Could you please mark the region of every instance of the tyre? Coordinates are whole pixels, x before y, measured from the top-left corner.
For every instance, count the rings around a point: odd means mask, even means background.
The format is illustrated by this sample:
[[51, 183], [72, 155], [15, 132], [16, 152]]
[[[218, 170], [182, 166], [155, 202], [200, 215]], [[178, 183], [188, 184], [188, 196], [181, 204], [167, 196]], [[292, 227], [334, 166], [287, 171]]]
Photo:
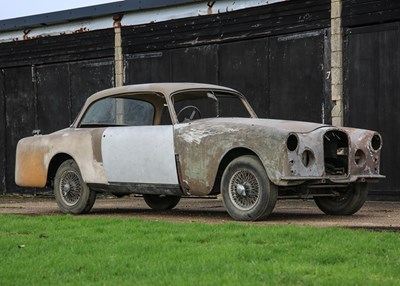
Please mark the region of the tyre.
[[259, 159], [255, 156], [249, 155], [236, 158], [228, 165], [223, 174], [221, 184], [221, 189], [224, 205], [230, 216], [236, 220], [247, 221], [253, 221], [265, 219], [272, 211], [275, 206], [277, 200], [278, 190], [277, 186], [271, 183], [263, 166]]
[[366, 200], [368, 193], [367, 183], [354, 183], [356, 184], [351, 184], [348, 188], [341, 192], [340, 196], [332, 197], [318, 197], [314, 199], [316, 204], [320, 210], [329, 215], [351, 215], [357, 212], [364, 204]]
[[74, 160], [70, 159], [62, 163], [56, 172], [54, 188], [54, 192], [57, 204], [63, 213], [80, 214], [89, 212], [94, 204], [96, 197], [96, 192], [92, 191], [83, 181], [79, 168]]
[[180, 196], [176, 196], [156, 195], [144, 194], [143, 197], [147, 205], [151, 208], [155, 210], [168, 210], [173, 208], [177, 205], [180, 200]]

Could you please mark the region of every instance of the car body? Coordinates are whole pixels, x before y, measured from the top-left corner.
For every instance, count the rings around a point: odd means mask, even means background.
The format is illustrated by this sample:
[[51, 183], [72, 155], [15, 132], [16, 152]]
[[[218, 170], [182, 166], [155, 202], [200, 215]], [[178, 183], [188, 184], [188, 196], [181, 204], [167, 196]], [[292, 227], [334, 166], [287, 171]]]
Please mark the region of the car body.
[[194, 83], [154, 83], [119, 87], [101, 91], [88, 98], [77, 118], [70, 127], [47, 135], [38, 135], [21, 139], [17, 145], [15, 179], [18, 186], [41, 188], [53, 185], [56, 199], [62, 211], [69, 213], [84, 213], [90, 211], [98, 192], [109, 192], [117, 195], [142, 194], [148, 205], [155, 209], [169, 209], [174, 207], [182, 196], [205, 196], [221, 194], [227, 211], [236, 220], [258, 220], [266, 218], [274, 208], [277, 198], [314, 198], [319, 208], [329, 214], [354, 214], [366, 200], [368, 182], [376, 182], [383, 177], [379, 171], [382, 138], [379, 133], [367, 130], [339, 127], [316, 123], [266, 119], [259, 119], [243, 95], [236, 90], [215, 85]]

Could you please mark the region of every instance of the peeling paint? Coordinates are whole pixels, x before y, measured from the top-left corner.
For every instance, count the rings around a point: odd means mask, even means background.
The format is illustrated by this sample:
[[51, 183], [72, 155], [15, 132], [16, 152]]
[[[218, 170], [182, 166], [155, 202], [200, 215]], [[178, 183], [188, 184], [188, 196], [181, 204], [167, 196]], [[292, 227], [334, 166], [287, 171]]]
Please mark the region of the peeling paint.
[[82, 27], [72, 32], [74, 34], [86, 32], [91, 31], [86, 27]]
[[[221, 134], [221, 130], [223, 130], [223, 132], [227, 134], [232, 133], [236, 133], [240, 131], [239, 129], [235, 128], [231, 128], [224, 126], [220, 126], [216, 125], [218, 126], [211, 126], [209, 127], [211, 128], [198, 131], [199, 130], [191, 130], [190, 128], [184, 133], [180, 135], [180, 139], [181, 138], [186, 142], [190, 144], [201, 144], [202, 139], [210, 136], [219, 135]], [[179, 128], [183, 128], [186, 126], [190, 126], [190, 124], [184, 124], [179, 127]]]

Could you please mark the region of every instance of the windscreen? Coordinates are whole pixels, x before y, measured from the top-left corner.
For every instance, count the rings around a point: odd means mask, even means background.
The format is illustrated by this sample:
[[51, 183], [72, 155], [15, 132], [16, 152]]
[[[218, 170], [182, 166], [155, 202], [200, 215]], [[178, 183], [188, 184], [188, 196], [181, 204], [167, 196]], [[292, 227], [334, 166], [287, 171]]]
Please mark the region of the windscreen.
[[234, 94], [210, 91], [195, 91], [197, 92], [179, 93], [174, 95], [172, 99], [177, 117], [179, 122], [185, 122], [198, 119], [205, 118], [232, 117], [243, 117], [248, 118], [252, 116], [242, 100], [238, 95]]

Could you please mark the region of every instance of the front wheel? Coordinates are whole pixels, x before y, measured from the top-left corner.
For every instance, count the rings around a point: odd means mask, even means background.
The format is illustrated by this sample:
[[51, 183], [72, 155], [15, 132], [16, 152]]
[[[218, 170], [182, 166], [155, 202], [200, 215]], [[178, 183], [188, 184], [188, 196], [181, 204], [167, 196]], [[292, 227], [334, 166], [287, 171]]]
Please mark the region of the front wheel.
[[352, 184], [337, 196], [333, 197], [317, 197], [314, 199], [316, 204], [320, 210], [329, 215], [351, 215], [357, 212], [364, 204], [366, 200], [368, 193], [367, 183], [356, 183]]
[[223, 174], [221, 184], [221, 189], [224, 206], [231, 217], [237, 220], [246, 221], [253, 221], [265, 219], [272, 211], [275, 206], [277, 200], [278, 190], [277, 186], [271, 183], [261, 162], [256, 156], [251, 155], [247, 155], [236, 158], [228, 165]]
[[56, 172], [54, 188], [54, 192], [57, 203], [62, 212], [76, 214], [86, 213], [90, 211], [96, 199], [96, 192], [92, 191], [84, 182], [78, 166], [74, 160], [70, 159], [62, 163]]
[[155, 210], [168, 210], [173, 208], [177, 205], [180, 200], [180, 196], [176, 196], [156, 195], [144, 194], [143, 197], [147, 205], [151, 208]]

